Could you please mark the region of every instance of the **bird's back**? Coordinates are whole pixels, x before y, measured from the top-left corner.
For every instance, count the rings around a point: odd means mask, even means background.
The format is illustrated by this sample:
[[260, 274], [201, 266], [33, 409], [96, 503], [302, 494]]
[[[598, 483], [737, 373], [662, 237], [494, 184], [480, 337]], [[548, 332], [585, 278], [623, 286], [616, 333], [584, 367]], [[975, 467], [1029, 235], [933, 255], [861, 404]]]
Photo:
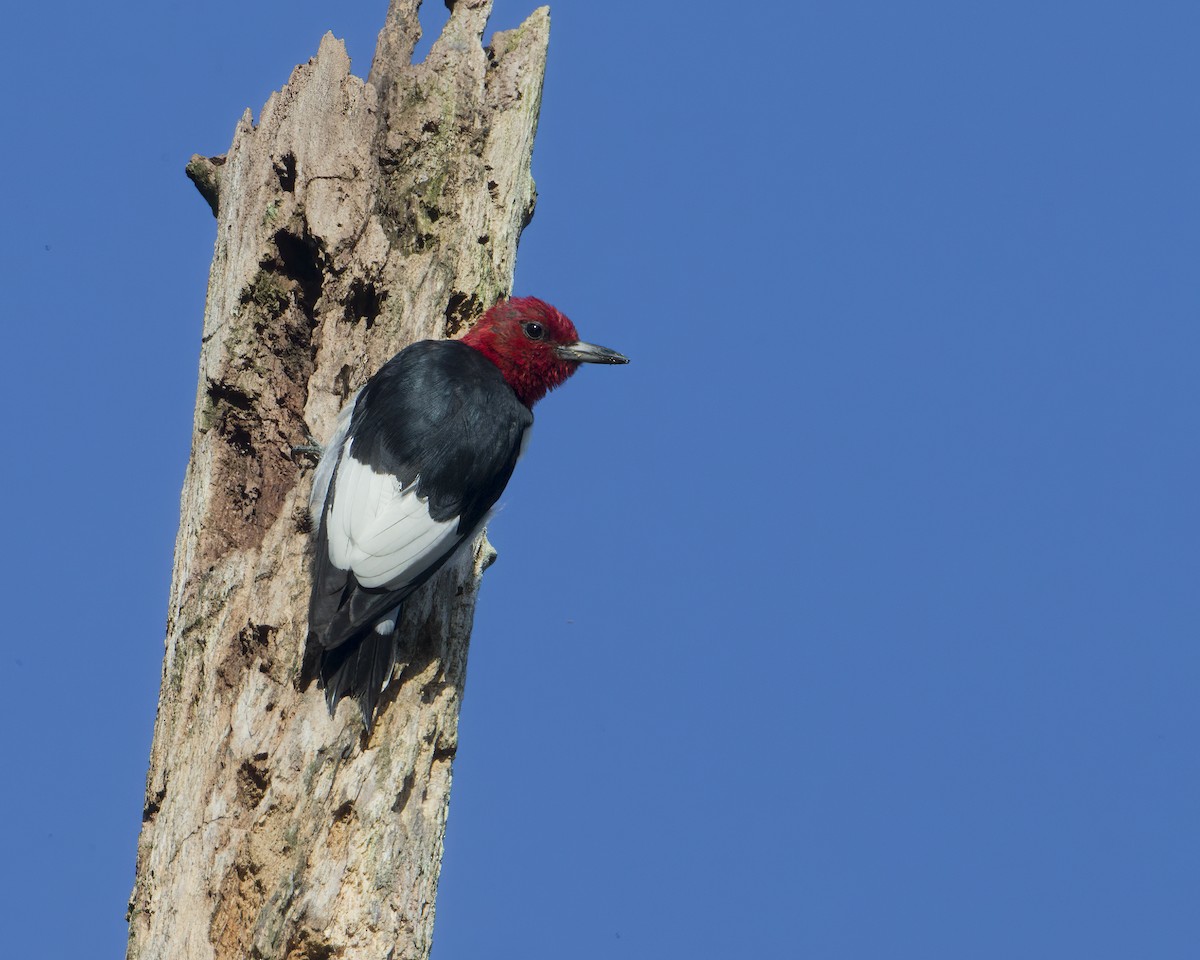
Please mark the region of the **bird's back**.
[[306, 659], [321, 674], [331, 711], [343, 695], [358, 697], [368, 724], [394, 664], [396, 636], [386, 628], [395, 624], [399, 605], [438, 570], [479, 529], [510, 478], [533, 414], [519, 401], [494, 364], [477, 351], [457, 341], [423, 341], [406, 348], [386, 363], [357, 395], [345, 432], [324, 454], [321, 470], [328, 487], [319, 516]]

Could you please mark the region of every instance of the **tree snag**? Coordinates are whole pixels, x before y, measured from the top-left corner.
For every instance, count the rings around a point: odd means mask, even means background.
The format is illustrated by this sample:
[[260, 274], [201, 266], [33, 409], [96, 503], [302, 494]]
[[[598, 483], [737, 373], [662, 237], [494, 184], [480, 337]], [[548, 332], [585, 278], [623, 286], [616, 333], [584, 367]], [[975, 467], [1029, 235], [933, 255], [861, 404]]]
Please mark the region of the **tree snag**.
[[403, 630], [416, 641], [368, 739], [355, 703], [345, 700], [332, 720], [316, 687], [298, 690], [309, 588], [307, 499], [314, 462], [297, 448], [329, 436], [338, 409], [385, 360], [411, 340], [458, 335], [511, 286], [516, 243], [535, 203], [529, 165], [541, 94], [549, 21], [547, 8], [481, 46], [492, 0], [458, 0], [424, 64], [412, 65], [420, 0], [392, 0], [367, 82], [350, 75], [344, 44], [330, 36], [268, 101], [256, 126], [247, 110], [224, 158], [194, 158], [186, 170], [218, 218], [205, 314], [192, 448], [183, 490], [167, 624], [164, 664], [129, 920], [129, 959], [428, 957], [470, 627], [481, 573], [494, 555], [485, 538], [405, 604]]

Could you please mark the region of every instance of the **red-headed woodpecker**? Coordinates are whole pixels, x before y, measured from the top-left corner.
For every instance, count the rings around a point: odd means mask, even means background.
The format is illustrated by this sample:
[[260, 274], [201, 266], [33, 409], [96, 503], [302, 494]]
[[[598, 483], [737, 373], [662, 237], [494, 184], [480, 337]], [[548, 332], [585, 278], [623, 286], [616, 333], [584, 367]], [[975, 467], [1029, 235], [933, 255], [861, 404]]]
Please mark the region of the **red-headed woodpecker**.
[[510, 478], [533, 424], [532, 405], [575, 373], [580, 363], [625, 364], [628, 358], [612, 350], [579, 341], [574, 324], [558, 310], [536, 298], [510, 298], [493, 306], [463, 339], [412, 343], [383, 365], [341, 413], [334, 436], [325, 448], [315, 476], [309, 507], [317, 530], [306, 659], [319, 673], [331, 714], [342, 697], [356, 697], [369, 731], [380, 695], [389, 681], [396, 659], [396, 630], [402, 603], [480, 530]]

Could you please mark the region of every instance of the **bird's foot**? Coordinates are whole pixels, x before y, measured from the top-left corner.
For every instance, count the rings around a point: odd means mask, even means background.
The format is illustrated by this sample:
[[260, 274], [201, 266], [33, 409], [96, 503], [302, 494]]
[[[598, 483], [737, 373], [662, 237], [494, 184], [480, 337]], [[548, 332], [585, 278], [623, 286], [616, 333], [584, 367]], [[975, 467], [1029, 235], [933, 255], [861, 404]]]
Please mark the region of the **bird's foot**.
[[319, 461], [323, 453], [323, 447], [310, 435], [306, 435], [307, 442], [306, 444], [291, 446], [290, 453], [293, 459], [302, 456], [310, 458], [314, 461]]

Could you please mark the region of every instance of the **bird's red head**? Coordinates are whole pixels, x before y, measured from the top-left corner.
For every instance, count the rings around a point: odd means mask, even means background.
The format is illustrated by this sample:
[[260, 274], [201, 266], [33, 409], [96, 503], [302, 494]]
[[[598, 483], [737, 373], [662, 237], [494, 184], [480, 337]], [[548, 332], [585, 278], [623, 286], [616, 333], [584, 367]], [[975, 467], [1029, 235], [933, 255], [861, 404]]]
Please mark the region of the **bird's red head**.
[[554, 307], [534, 297], [516, 297], [495, 303], [463, 338], [463, 342], [483, 353], [499, 368], [507, 382], [525, 405], [531, 407], [547, 393], [567, 380], [582, 362], [617, 364], [629, 361], [616, 351], [581, 342], [573, 323]]

